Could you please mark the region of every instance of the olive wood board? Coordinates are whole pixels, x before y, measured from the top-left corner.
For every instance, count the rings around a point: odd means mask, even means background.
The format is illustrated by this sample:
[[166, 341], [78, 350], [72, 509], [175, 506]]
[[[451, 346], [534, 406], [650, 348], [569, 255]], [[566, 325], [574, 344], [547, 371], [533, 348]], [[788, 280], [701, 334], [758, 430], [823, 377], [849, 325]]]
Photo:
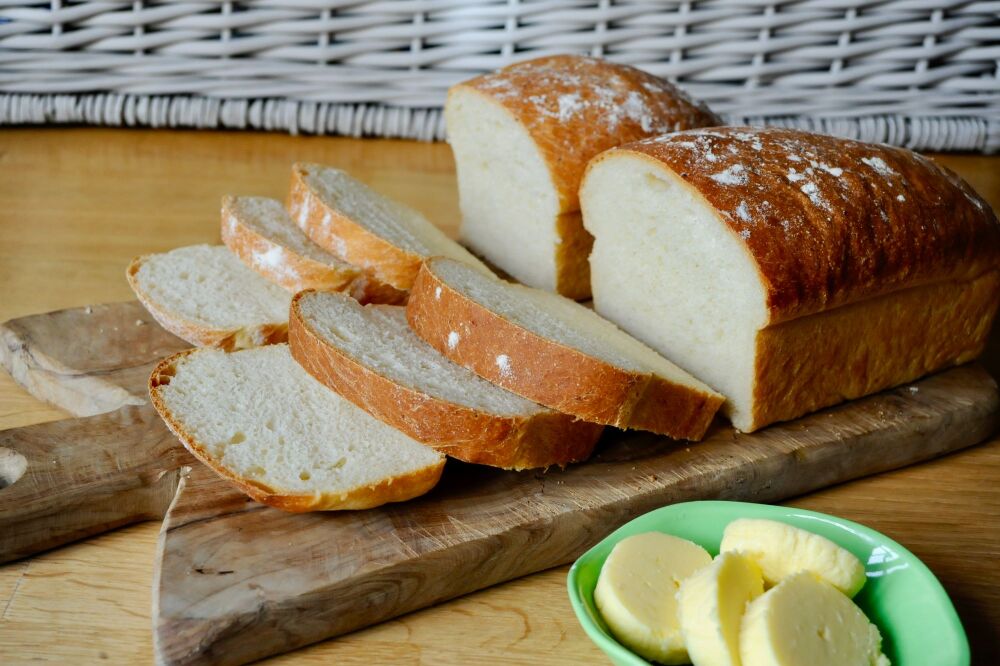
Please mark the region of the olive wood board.
[[422, 498], [366, 511], [293, 515], [254, 503], [194, 460], [161, 424], [145, 398], [145, 379], [155, 360], [188, 345], [164, 331], [134, 302], [59, 311], [13, 320], [0, 326], [0, 360], [25, 389], [81, 417], [0, 432], [0, 561], [14, 559], [140, 520], [162, 519], [153, 592], [153, 625], [156, 660], [164, 664], [241, 664], [329, 638], [501, 582], [566, 563], [632, 517], [668, 503], [709, 498], [769, 502], [946, 454], [984, 440], [996, 429], [1000, 401], [995, 381], [977, 364], [958, 367], [907, 385], [751, 434], [740, 434], [719, 421], [700, 444], [678, 442], [645, 433], [609, 430], [591, 461], [559, 470], [512, 473], [450, 460], [440, 485]]

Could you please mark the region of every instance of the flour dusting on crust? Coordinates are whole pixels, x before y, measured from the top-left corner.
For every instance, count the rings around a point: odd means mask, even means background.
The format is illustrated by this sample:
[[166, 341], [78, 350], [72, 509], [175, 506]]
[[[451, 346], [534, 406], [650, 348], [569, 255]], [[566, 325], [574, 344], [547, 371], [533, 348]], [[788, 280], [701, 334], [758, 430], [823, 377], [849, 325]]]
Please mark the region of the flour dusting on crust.
[[920, 155], [903, 149], [781, 128], [716, 128], [686, 131], [636, 142], [621, 148], [654, 157], [694, 188], [742, 241], [766, 278], [768, 305], [776, 322], [816, 312], [928, 280], [967, 279], [989, 270], [1000, 270], [1000, 223], [979, 195], [955, 174]]
[[544, 129], [569, 149], [587, 138], [581, 136], [580, 127], [586, 127], [591, 135], [608, 138], [597, 151], [645, 136], [662, 134], [721, 122], [705, 108], [666, 81], [637, 69], [595, 58], [579, 56], [555, 56], [520, 62], [467, 83], [508, 106], [529, 129]]
[[[757, 195], [774, 189], [773, 179], [777, 172], [783, 181], [793, 186], [798, 195], [786, 202], [790, 204], [797, 198], [802, 204], [783, 206], [785, 212], [774, 222], [789, 235], [807, 234], [809, 226], [831, 221], [837, 200], [856, 204], [858, 182], [871, 178], [872, 171], [878, 177], [871, 187], [880, 195], [883, 191], [895, 205], [907, 203], [906, 186], [898, 169], [893, 167], [887, 155], [869, 154], [850, 160], [838, 151], [816, 144], [807, 133], [778, 129], [730, 128], [710, 128], [689, 130], [642, 140], [633, 145], [655, 147], [654, 153], [677, 157], [685, 172], [695, 172], [717, 184], [735, 190], [732, 207], [723, 207], [721, 212], [738, 226], [737, 230], [744, 239], [750, 238], [749, 228], [761, 220], [770, 219], [776, 213], [770, 203]], [[881, 220], [888, 219], [883, 209], [878, 215]], [[803, 225], [803, 216], [814, 221]], [[977, 196], [969, 199], [978, 206]], [[745, 195], [737, 198], [738, 191]]]

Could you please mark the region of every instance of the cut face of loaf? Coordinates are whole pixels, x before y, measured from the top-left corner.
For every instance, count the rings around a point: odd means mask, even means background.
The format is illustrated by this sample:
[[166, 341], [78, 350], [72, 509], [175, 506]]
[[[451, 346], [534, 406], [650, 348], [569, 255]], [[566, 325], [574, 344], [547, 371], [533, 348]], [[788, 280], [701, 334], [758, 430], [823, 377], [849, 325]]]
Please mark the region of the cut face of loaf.
[[169, 428], [195, 456], [257, 501], [288, 511], [363, 509], [418, 496], [431, 489], [442, 475], [444, 457], [376, 419], [318, 383], [293, 361], [286, 344], [273, 346], [230, 353], [213, 350], [197, 350], [179, 353], [162, 361], [150, 376], [150, 393], [153, 404]]
[[368, 275], [360, 268], [345, 262], [316, 245], [295, 224], [281, 203], [276, 200], [262, 197], [224, 197], [222, 207], [221, 237], [227, 247], [247, 265], [269, 280], [293, 293], [307, 289], [343, 291], [362, 302], [378, 302], [397, 303], [405, 300], [405, 293], [391, 287]]
[[586, 57], [558, 56], [526, 61], [454, 86], [449, 92], [445, 112], [449, 140], [455, 156], [462, 214], [461, 240], [522, 283], [578, 299], [590, 296], [588, 257], [593, 240], [581, 224], [577, 189], [586, 163], [597, 154], [616, 145], [667, 132], [719, 124], [718, 118], [663, 80], [633, 68]]
[[[563, 465], [588, 458], [603, 428], [541, 406], [490, 383], [469, 370], [448, 360], [409, 330], [403, 306], [363, 306], [339, 293], [302, 292], [294, 298], [290, 317], [289, 336], [293, 357], [314, 377], [369, 413], [433, 448], [463, 461], [515, 469]], [[449, 337], [449, 345], [461, 344], [457, 333]]]
[[701, 439], [722, 401], [722, 397], [592, 311], [568, 299], [549, 292], [508, 283], [448, 259], [434, 258], [425, 263], [414, 285], [407, 307], [407, 318], [415, 333], [444, 355], [490, 381], [538, 403], [591, 422], [651, 431], [677, 438]]
[[1000, 231], [990, 207], [953, 174], [909, 151], [782, 129], [722, 128], [679, 133], [610, 150], [592, 162], [580, 191], [585, 224], [596, 239], [591, 259], [595, 309], [725, 395], [725, 410], [738, 429], [747, 431], [912, 380], [929, 372], [974, 358], [981, 351], [997, 306]]
[[166, 253], [141, 256], [133, 260], [127, 270], [127, 278], [138, 299], [164, 328], [196, 346], [211, 346], [232, 350], [284, 341], [287, 336], [287, 319], [291, 296], [288, 292], [267, 280], [246, 266], [223, 246], [196, 245], [176, 249]]
[[431, 256], [446, 256], [475, 266], [484, 271], [490, 270], [463, 247], [446, 235], [418, 212], [381, 195], [343, 171], [314, 164], [294, 164], [289, 199], [289, 210], [298, 225], [313, 242], [344, 260], [368, 271], [379, 280], [405, 292], [410, 288], [422, 261]]

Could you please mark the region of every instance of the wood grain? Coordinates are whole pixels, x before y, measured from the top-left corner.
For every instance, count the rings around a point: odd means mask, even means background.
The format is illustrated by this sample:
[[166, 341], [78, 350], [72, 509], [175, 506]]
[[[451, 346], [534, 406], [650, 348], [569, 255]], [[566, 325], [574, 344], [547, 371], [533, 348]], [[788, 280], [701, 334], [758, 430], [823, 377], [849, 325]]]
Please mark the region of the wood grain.
[[[0, 431], [0, 453], [20, 458], [22, 474], [18, 474], [0, 489], [0, 563], [17, 559], [140, 521], [161, 518], [175, 495], [181, 465], [195, 463], [166, 428], [151, 406], [124, 406], [107, 414], [59, 421]], [[0, 478], [4, 466], [0, 457]]]
[[[85, 306], [19, 318], [0, 324], [0, 362], [15, 381], [36, 397], [56, 405], [77, 416], [89, 416], [110, 412], [125, 406], [148, 404], [147, 383], [153, 365], [167, 355], [189, 348], [189, 344], [160, 327], [136, 300], [118, 304]], [[70, 331], [79, 331], [75, 338]]]
[[[378, 140], [369, 141], [245, 133], [87, 129], [3, 130], [0, 139], [0, 320], [66, 307], [130, 299], [131, 294], [120, 275], [130, 257], [188, 243], [217, 241], [217, 201], [225, 193], [283, 196], [289, 164], [296, 159], [323, 162], [347, 168], [386, 193], [412, 205], [449, 230], [456, 228], [457, 208], [451, 160], [447, 146]], [[972, 640], [976, 664], [1000, 664], [1000, 582], [994, 569], [1000, 548], [1000, 440], [934, 462], [842, 485], [792, 502], [867, 523], [912, 548], [932, 566], [954, 598]], [[150, 585], [158, 525], [147, 522], [0, 568], [0, 654], [4, 663], [147, 663], [151, 660]], [[565, 566], [480, 592], [274, 659], [281, 664], [371, 663], [552, 664], [607, 663], [574, 621], [565, 592]], [[60, 419], [67, 414], [29, 397], [4, 373], [0, 373], [0, 429]], [[1000, 157], [946, 156], [940, 160], [966, 178], [996, 208], [1000, 207]], [[990, 370], [1000, 369], [1000, 336], [995, 336], [984, 360]]]

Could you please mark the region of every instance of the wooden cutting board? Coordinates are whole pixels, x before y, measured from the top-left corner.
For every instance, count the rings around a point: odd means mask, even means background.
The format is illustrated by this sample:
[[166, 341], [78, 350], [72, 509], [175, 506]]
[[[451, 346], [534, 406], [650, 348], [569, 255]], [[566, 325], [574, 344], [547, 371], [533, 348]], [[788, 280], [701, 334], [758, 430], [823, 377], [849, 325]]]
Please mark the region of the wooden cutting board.
[[2, 361], [30, 391], [85, 417], [0, 432], [0, 504], [0, 562], [139, 520], [163, 518], [154, 586], [154, 645], [159, 663], [244, 663], [346, 632], [494, 584], [567, 562], [633, 516], [671, 502], [712, 497], [767, 502], [938, 456], [980, 442], [995, 430], [1000, 402], [995, 382], [977, 365], [956, 368], [916, 383], [745, 436], [717, 423], [704, 442], [689, 445], [642, 433], [609, 432], [592, 461], [560, 471], [511, 473], [450, 461], [440, 485], [428, 495], [410, 502], [362, 512], [291, 515], [251, 502], [192, 459], [172, 438], [145, 402], [145, 377], [155, 360], [186, 345], [156, 326], [135, 302], [62, 311], [15, 320], [0, 327]]

